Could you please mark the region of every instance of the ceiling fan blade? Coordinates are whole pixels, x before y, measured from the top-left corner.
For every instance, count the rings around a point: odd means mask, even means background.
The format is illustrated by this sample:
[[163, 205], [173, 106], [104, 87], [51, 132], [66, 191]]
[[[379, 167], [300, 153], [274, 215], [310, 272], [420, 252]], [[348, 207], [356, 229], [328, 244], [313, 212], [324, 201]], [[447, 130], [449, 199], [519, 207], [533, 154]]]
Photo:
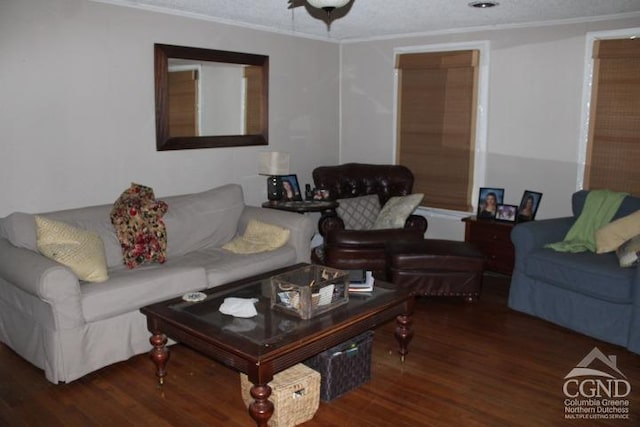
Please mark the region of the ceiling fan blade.
[[305, 0], [288, 0], [288, 9], [292, 9], [297, 7], [304, 6]]

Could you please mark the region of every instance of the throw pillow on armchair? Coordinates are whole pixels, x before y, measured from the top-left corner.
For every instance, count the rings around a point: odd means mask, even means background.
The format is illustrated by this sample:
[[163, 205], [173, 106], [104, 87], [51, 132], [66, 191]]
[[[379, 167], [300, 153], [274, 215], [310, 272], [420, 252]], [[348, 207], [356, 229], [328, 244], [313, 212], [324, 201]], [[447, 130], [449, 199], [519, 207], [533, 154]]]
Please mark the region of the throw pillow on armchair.
[[336, 209], [337, 216], [343, 221], [345, 229], [350, 230], [357, 230], [370, 229], [374, 226], [375, 222], [379, 215], [381, 209], [378, 196], [374, 194], [358, 197], [339, 199], [337, 201], [339, 205]]
[[383, 207], [376, 220], [372, 228], [375, 229], [384, 229], [403, 228], [408, 217], [413, 214], [413, 213], [423, 200], [424, 195], [420, 193], [417, 193], [406, 196], [396, 197], [391, 197]]

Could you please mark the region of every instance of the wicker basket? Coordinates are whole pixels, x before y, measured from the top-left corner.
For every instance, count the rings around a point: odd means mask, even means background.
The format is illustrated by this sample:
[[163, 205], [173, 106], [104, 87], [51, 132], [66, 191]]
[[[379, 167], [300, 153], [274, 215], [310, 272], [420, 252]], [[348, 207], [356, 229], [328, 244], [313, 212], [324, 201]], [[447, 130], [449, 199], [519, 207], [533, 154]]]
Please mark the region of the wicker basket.
[[319, 372], [321, 376], [320, 397], [322, 401], [330, 401], [367, 382], [371, 379], [371, 350], [374, 332], [368, 331], [355, 337], [306, 360], [304, 364]]
[[[298, 364], [286, 370], [274, 375], [273, 379], [269, 384], [272, 390], [272, 394], [269, 398], [274, 405], [274, 413], [267, 424], [272, 427], [286, 427], [298, 425], [312, 419], [319, 406], [320, 382], [320, 374], [312, 369], [302, 364]], [[241, 391], [243, 400], [248, 407], [253, 400], [250, 394], [250, 390], [253, 385], [245, 374], [241, 374]]]

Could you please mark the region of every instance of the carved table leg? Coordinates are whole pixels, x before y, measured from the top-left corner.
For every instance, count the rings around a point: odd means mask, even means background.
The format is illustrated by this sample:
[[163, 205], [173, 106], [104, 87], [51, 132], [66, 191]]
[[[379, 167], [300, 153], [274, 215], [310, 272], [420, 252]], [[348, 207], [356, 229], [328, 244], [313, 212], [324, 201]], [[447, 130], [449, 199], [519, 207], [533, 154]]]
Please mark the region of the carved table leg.
[[409, 352], [409, 344], [413, 336], [413, 331], [411, 328], [411, 324], [413, 323], [413, 319], [411, 319], [411, 315], [413, 312], [413, 306], [414, 300], [412, 299], [406, 304], [406, 314], [402, 314], [395, 319], [397, 324], [395, 333], [396, 339], [400, 345], [400, 350], [397, 351], [400, 353], [400, 359], [403, 363], [405, 357]]
[[166, 346], [168, 340], [166, 336], [156, 331], [150, 338], [150, 342], [153, 348], [150, 352], [149, 356], [156, 366], [156, 375], [160, 386], [163, 385], [166, 374], [166, 365], [169, 359], [169, 350]]
[[270, 386], [266, 384], [262, 385], [253, 385], [250, 391], [251, 396], [255, 399], [249, 406], [249, 415], [255, 420], [258, 427], [266, 427], [269, 420], [273, 414], [274, 410], [274, 404], [268, 399], [272, 391]]

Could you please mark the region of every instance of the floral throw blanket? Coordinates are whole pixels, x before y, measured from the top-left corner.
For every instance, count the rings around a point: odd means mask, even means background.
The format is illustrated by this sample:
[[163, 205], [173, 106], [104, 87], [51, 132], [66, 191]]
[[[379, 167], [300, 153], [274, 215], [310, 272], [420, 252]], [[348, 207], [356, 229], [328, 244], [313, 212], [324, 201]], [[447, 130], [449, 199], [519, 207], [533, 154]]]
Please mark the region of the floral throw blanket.
[[133, 183], [131, 187], [123, 192], [113, 206], [110, 217], [123, 251], [123, 261], [126, 266], [131, 269], [144, 263], [153, 262], [164, 263], [166, 259], [167, 236], [163, 216], [167, 212], [168, 206], [164, 201], [156, 201], [152, 188]]

